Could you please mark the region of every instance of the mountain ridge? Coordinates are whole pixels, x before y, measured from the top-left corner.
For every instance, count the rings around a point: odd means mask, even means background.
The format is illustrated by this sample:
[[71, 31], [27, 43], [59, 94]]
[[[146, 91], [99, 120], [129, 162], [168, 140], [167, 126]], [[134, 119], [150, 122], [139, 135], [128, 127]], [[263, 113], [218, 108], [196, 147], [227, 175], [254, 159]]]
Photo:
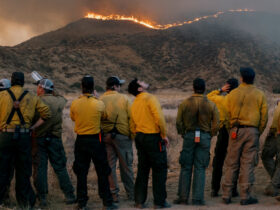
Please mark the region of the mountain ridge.
[[[86, 74], [94, 75], [98, 90], [105, 90], [104, 85], [107, 77], [115, 74], [128, 80], [137, 77], [146, 80], [152, 84], [152, 89], [178, 88], [184, 90], [191, 88], [192, 80], [197, 77], [205, 78], [209, 89], [217, 88], [228, 78], [234, 76], [239, 78], [239, 67], [244, 66], [250, 66], [256, 69], [257, 74], [256, 83], [264, 89], [271, 91], [278, 83], [280, 76], [280, 46], [263, 38], [235, 28], [231, 28], [218, 19], [211, 19], [184, 26], [162, 30], [153, 30], [128, 21], [106, 21], [86, 19], [81, 19], [57, 30], [40, 35], [13, 47], [0, 47], [0, 70], [6, 78], [15, 70], [20, 70], [26, 73], [36, 70], [45, 76], [54, 80], [56, 87], [66, 92], [77, 92], [80, 87], [79, 83], [82, 76]], [[27, 78], [29, 84], [32, 79]]]

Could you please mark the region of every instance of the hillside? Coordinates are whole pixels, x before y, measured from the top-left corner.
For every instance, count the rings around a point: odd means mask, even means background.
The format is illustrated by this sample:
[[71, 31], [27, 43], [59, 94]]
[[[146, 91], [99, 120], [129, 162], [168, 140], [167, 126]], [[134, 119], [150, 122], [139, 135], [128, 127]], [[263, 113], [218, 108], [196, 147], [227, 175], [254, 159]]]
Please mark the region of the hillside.
[[[126, 21], [100, 21], [89, 19], [81, 19], [62, 28], [31, 39], [19, 45], [12, 47], [0, 47], [0, 68], [1, 76], [8, 77], [14, 70], [21, 70], [27, 73], [35, 70], [54, 80], [56, 87], [67, 92], [73, 92], [78, 91], [80, 86], [79, 82], [81, 77], [86, 74], [90, 74], [95, 77], [98, 91], [104, 89], [105, 80], [108, 76], [117, 75], [128, 80], [137, 77], [145, 80], [151, 83], [153, 89], [166, 88], [179, 88], [184, 90], [189, 88], [193, 79], [198, 76], [207, 80], [209, 89], [218, 87], [229, 77], [234, 76], [239, 77], [239, 66], [250, 66], [255, 68], [258, 74], [257, 84], [268, 90], [276, 88], [280, 79], [280, 46], [264, 38], [226, 24], [225, 20], [231, 20], [235, 18], [243, 19], [239, 16], [232, 15], [227, 17], [209, 20], [161, 31], [154, 30]], [[27, 76], [27, 83], [31, 81]]]

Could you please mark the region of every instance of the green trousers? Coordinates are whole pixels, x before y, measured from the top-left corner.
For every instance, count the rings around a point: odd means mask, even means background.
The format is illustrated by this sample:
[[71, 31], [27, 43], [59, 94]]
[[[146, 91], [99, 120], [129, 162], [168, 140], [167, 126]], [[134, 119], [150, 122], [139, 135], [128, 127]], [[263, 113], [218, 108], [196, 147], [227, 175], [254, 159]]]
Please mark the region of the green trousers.
[[34, 162], [33, 167], [35, 176], [33, 175], [34, 180], [34, 184], [36, 188], [39, 197], [44, 197], [48, 192], [48, 181], [47, 177], [48, 171], [48, 162], [49, 160], [56, 174], [59, 181], [60, 187], [64, 193], [65, 197], [71, 196], [74, 192], [74, 188], [73, 187], [67, 171], [66, 166], [67, 161], [62, 141], [60, 138], [50, 138], [47, 142], [46, 138], [37, 138], [38, 149], [36, 157], [33, 162]]
[[138, 167], [137, 176], [135, 184], [135, 202], [138, 204], [144, 204], [146, 200], [147, 196], [148, 185], [149, 173], [152, 168], [153, 195], [154, 197], [154, 205], [163, 205], [166, 199], [167, 195], [166, 191], [167, 169], [167, 155], [166, 151], [160, 151], [159, 143], [161, 139], [160, 134], [149, 134], [137, 133], [135, 140], [137, 150], [138, 158]]
[[[195, 136], [195, 132], [187, 132], [184, 137], [183, 148], [180, 155], [179, 163], [181, 164], [181, 168], [179, 180], [178, 195], [179, 198], [188, 200], [190, 195], [191, 181], [192, 181], [192, 200], [200, 201], [204, 201], [205, 176], [205, 169], [209, 166], [210, 154], [211, 135], [205, 132], [201, 132], [200, 137], [200, 143], [194, 143]], [[193, 182], [192, 180], [193, 175]]]
[[29, 134], [20, 134], [20, 136], [17, 140], [13, 140], [13, 133], [0, 133], [0, 204], [2, 204], [4, 196], [8, 186], [11, 175], [11, 166], [13, 166], [15, 170], [16, 176], [16, 198], [18, 203], [21, 208], [29, 207], [33, 207], [36, 200], [34, 192], [31, 186], [30, 179], [32, 172], [31, 140]]

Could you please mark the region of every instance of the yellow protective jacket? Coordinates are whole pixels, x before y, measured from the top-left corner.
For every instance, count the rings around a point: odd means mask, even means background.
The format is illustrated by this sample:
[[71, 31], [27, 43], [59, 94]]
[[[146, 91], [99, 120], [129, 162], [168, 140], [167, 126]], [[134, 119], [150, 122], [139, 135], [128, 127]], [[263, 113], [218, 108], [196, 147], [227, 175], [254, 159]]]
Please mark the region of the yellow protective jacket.
[[115, 124], [117, 129], [121, 134], [128, 136], [130, 136], [130, 125], [129, 125], [131, 110], [131, 102], [127, 96], [123, 94], [121, 94], [116, 91], [107, 91], [99, 98], [104, 102], [105, 106], [105, 111], [106, 119], [102, 120], [102, 128], [105, 134], [111, 131], [114, 127]]
[[267, 101], [265, 96], [263, 92], [258, 89], [253, 85], [245, 84], [247, 83], [242, 83], [239, 87], [235, 89], [228, 94], [226, 98], [226, 102], [229, 115], [230, 122], [230, 126], [233, 127], [237, 124], [242, 125], [248, 126], [257, 127], [262, 134], [266, 126], [268, 118], [268, 112]]
[[[20, 103], [20, 110], [23, 116], [25, 123], [26, 123], [24, 127], [26, 128], [30, 128], [32, 124], [35, 115], [35, 111], [37, 111], [42, 119], [45, 120], [49, 119], [51, 116], [51, 112], [48, 106], [42, 102], [42, 101], [39, 97], [34, 95], [28, 92]], [[9, 128], [15, 128], [16, 125], [21, 125], [20, 120], [16, 112], [15, 113], [10, 124], [6, 126], [6, 122], [13, 108], [13, 101], [11, 97], [7, 91], [2, 91], [0, 94], [0, 129]], [[19, 98], [24, 91], [22, 87], [20, 86], [14, 86], [9, 89], [14, 93], [14, 94], [17, 100]]]
[[273, 119], [272, 124], [270, 128], [270, 132], [269, 133], [276, 136], [278, 134], [280, 134], [280, 103], [279, 103], [276, 108], [273, 115]]
[[222, 95], [221, 94], [219, 90], [215, 90], [206, 95], [210, 101], [214, 102], [218, 109], [219, 113], [220, 121], [220, 126], [218, 127], [223, 128], [221, 127], [226, 126], [227, 130], [229, 127], [229, 118], [226, 106], [226, 96]]
[[135, 134], [138, 132], [149, 134], [160, 133], [163, 139], [164, 138], [166, 137], [166, 125], [163, 113], [162, 112], [160, 104], [157, 98], [151, 94], [144, 92], [136, 96], [131, 108], [131, 118], [130, 125], [132, 133]]
[[219, 128], [219, 115], [217, 107], [214, 103], [207, 99], [207, 97], [201, 94], [193, 94], [192, 96], [182, 102], [179, 106], [177, 115], [176, 124], [177, 130], [179, 134], [184, 135], [186, 132], [195, 131], [198, 126], [202, 131], [209, 132], [212, 136], [216, 135]]
[[82, 95], [77, 99], [72, 102], [70, 109], [70, 114], [71, 118], [75, 123], [75, 132], [79, 135], [92, 135], [100, 133], [101, 129], [101, 120], [104, 116], [105, 107], [104, 103], [100, 100], [99, 100], [92, 95], [90, 94], [85, 94], [83, 95]]
[[41, 100], [50, 108], [52, 114], [50, 119], [46, 120], [43, 125], [42, 125], [35, 130], [36, 137], [44, 137], [48, 135], [49, 134], [51, 134], [59, 138], [61, 138], [62, 132], [62, 118], [64, 106], [65, 106], [67, 101], [64, 97], [60, 96], [55, 96], [51, 94], [45, 94], [41, 96], [40, 95]]

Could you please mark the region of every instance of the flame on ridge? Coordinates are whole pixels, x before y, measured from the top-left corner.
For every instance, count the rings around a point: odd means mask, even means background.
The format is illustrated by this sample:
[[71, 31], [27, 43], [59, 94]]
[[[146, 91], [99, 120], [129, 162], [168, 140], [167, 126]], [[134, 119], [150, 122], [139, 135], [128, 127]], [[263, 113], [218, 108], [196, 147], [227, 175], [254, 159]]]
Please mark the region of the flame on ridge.
[[114, 14], [106, 16], [98, 14], [92, 12], [88, 13], [85, 17], [86, 18], [101, 20], [124, 20], [134, 22], [142, 25], [149, 28], [159, 30], [164, 30], [173, 27], [180, 26], [188, 24], [192, 24], [192, 23], [211, 18], [217, 18], [221, 15], [227, 13], [232, 13], [251, 12], [255, 12], [255, 10], [249, 9], [244, 9], [229, 10], [226, 12], [220, 11], [216, 13], [211, 15], [194, 18], [194, 19], [181, 22], [166, 24], [163, 25], [159, 24], [155, 24], [150, 21], [146, 20], [141, 20], [133, 16], [126, 16]]

